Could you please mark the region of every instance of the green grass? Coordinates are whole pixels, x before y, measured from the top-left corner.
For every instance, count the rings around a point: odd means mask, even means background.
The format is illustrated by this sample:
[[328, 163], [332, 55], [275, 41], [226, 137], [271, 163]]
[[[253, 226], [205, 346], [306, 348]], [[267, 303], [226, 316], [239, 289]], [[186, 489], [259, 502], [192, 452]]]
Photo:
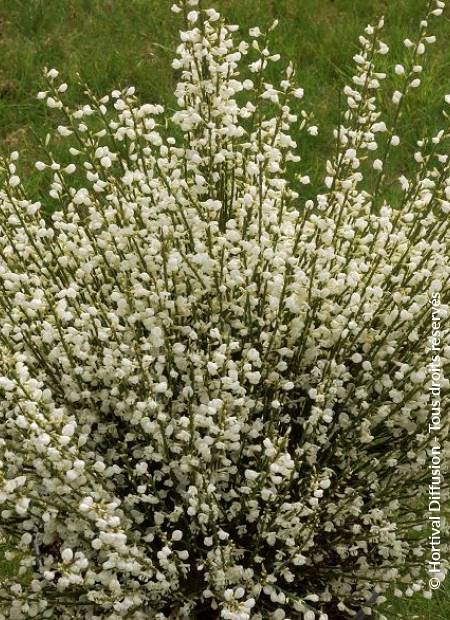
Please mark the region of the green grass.
[[[48, 111], [34, 96], [42, 86], [41, 77], [44, 66], [57, 67], [70, 85], [77, 73], [95, 91], [102, 94], [118, 86], [135, 85], [142, 100], [162, 102], [173, 108], [172, 91], [176, 77], [169, 64], [177, 43], [177, 22], [170, 12], [171, 0], [0, 0], [0, 148], [22, 150], [28, 162], [36, 153], [36, 138], [43, 138], [54, 122]], [[312, 174], [319, 174], [319, 164], [330, 150], [332, 142], [331, 130], [338, 117], [338, 92], [352, 74], [352, 57], [356, 49], [357, 38], [366, 24], [382, 14], [386, 16], [386, 41], [393, 50], [387, 61], [390, 66], [401, 61], [405, 51], [401, 41], [407, 36], [414, 38], [426, 0], [211, 0], [230, 20], [246, 28], [255, 25], [267, 25], [278, 17], [281, 26], [273, 34], [273, 48], [281, 52], [285, 61], [292, 59], [297, 65], [300, 84], [305, 88], [307, 105], [314, 113], [321, 129], [319, 138], [305, 145], [304, 159]], [[448, 13], [434, 25], [439, 42], [427, 52], [427, 72], [422, 86], [408, 105], [402, 132], [403, 139], [413, 151], [416, 139], [442, 126], [441, 108], [443, 95], [450, 91], [450, 17]], [[430, 603], [416, 595], [411, 601], [394, 601], [386, 613], [388, 618], [395, 617], [441, 620], [450, 617], [449, 593], [439, 592]], [[69, 90], [68, 101], [74, 105], [83, 98], [77, 87]], [[0, 576], [11, 569], [0, 551]], [[394, 167], [399, 170], [408, 167], [408, 161], [397, 160]], [[31, 184], [35, 177], [30, 167]]]
[[0, 538], [0, 592], [1, 590], [1, 582], [2, 578], [6, 578], [14, 575], [14, 573], [18, 570], [18, 566], [17, 562], [9, 560], [7, 558], [8, 551], [11, 551], [13, 547], [9, 541], [2, 541]]
[[[43, 136], [50, 125], [50, 113], [34, 97], [40, 87], [43, 66], [56, 66], [70, 83], [76, 74], [101, 95], [115, 87], [134, 84], [143, 100], [163, 102], [173, 106], [172, 90], [176, 77], [169, 65], [177, 43], [177, 22], [170, 12], [170, 1], [152, 0], [15, 0], [2, 0], [0, 6], [0, 138], [7, 149], [20, 148], [33, 152], [35, 142], [33, 133]], [[394, 52], [390, 64], [404, 55], [403, 39], [416, 33], [426, 0], [266, 0], [211, 0], [232, 21], [246, 27], [256, 24], [268, 24], [278, 17], [281, 25], [273, 35], [273, 47], [281, 52], [285, 60], [292, 59], [297, 64], [300, 84], [305, 88], [307, 106], [314, 111], [321, 128], [320, 136], [305, 145], [305, 161], [313, 174], [332, 144], [331, 131], [338, 117], [338, 92], [352, 74], [352, 57], [356, 49], [357, 38], [366, 24], [385, 13], [387, 25], [386, 39]], [[445, 40], [450, 34], [449, 16], [436, 21], [439, 42], [427, 55], [428, 70], [422, 86], [408, 105], [407, 121], [404, 125], [404, 138], [411, 148], [420, 136], [441, 127], [442, 95], [450, 91], [450, 49]], [[79, 90], [72, 87], [67, 101], [74, 104], [82, 99]], [[400, 161], [398, 168], [407, 166], [407, 162]]]
[[393, 596], [382, 608], [385, 616], [390, 620], [394, 620], [398, 619], [405, 620], [447, 620], [450, 616], [450, 591], [448, 586], [443, 587], [435, 592], [431, 600], [427, 600], [418, 594], [408, 599], [397, 599]]

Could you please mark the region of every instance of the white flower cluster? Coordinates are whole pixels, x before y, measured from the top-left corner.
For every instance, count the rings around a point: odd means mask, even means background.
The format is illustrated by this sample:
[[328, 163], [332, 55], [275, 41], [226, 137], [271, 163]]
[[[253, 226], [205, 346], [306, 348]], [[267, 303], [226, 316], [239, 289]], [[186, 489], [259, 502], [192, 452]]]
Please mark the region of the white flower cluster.
[[[101, 620], [191, 618], [324, 620], [351, 616], [378, 583], [420, 590], [428, 532], [416, 517], [414, 502], [428, 485], [428, 339], [431, 329], [430, 294], [441, 293], [442, 366], [450, 365], [448, 334], [450, 259], [449, 128], [419, 142], [411, 178], [391, 179], [390, 152], [402, 143], [397, 133], [405, 99], [420, 83], [422, 56], [434, 40], [428, 23], [443, 10], [443, 2], [433, 0], [416, 41], [406, 41], [405, 62], [395, 67], [392, 113], [383, 119], [376, 105], [385, 74], [377, 70], [389, 48], [380, 39], [383, 23], [367, 28], [355, 57], [356, 74], [345, 92], [348, 104], [336, 133], [336, 153], [326, 164], [326, 181], [311, 194], [310, 179], [302, 173], [301, 150], [292, 136], [318, 133], [310, 114], [299, 108], [303, 93], [289, 64], [276, 84], [268, 81], [268, 70], [280, 57], [269, 50], [269, 33], [253, 27], [248, 41], [236, 41], [238, 26], [228, 25], [214, 9], [202, 10], [197, 0], [185, 0], [172, 8], [185, 22], [173, 67], [181, 75], [175, 92], [178, 108], [171, 116], [159, 105], [137, 103], [133, 87], [99, 98], [87, 91], [88, 103], [73, 111], [63, 101], [67, 87], [54, 68], [46, 72], [48, 88], [38, 95], [61, 120], [36, 167], [49, 181], [42, 203], [29, 197], [14, 154], [2, 162], [0, 207], [0, 531], [16, 548], [8, 555], [20, 568], [4, 580], [0, 592], [0, 619], [48, 618]], [[67, 156], [54, 160], [51, 141], [67, 142]], [[448, 381], [443, 379], [442, 410], [448, 405]], [[442, 418], [443, 448], [449, 421]]]

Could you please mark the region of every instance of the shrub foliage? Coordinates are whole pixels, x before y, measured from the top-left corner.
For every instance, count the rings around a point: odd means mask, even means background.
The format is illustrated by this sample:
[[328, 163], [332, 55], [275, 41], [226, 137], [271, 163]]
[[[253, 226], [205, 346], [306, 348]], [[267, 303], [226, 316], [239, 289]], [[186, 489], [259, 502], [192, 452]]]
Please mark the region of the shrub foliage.
[[[269, 50], [270, 30], [251, 29], [246, 41], [213, 9], [204, 10], [196, 0], [186, 0], [172, 9], [185, 22], [173, 67], [179, 75], [174, 113], [156, 104], [139, 104], [132, 87], [99, 98], [87, 89], [87, 103], [74, 111], [63, 102], [66, 88], [55, 69], [46, 71], [47, 89], [38, 95], [61, 120], [36, 167], [43, 175], [41, 200], [29, 196], [14, 152], [3, 160], [0, 196], [0, 531], [16, 547], [8, 554], [18, 568], [5, 579], [0, 594], [0, 618], [127, 619], [201, 618], [330, 620], [351, 617], [377, 585], [381, 591], [394, 581], [400, 590], [422, 590], [429, 532], [415, 499], [425, 495], [429, 483], [430, 339], [433, 318], [441, 327], [440, 365], [444, 371], [450, 361], [450, 347], [446, 345], [450, 266], [448, 127], [416, 145], [414, 174], [396, 179], [390, 172], [390, 152], [404, 147], [397, 133], [407, 97], [420, 85], [423, 55], [434, 40], [430, 30], [444, 3], [432, 0], [415, 41], [405, 40], [405, 58], [385, 83], [387, 45], [381, 40], [383, 23], [367, 27], [355, 58], [355, 75], [344, 91], [345, 105], [321, 182], [312, 184], [301, 162], [303, 136], [318, 133], [311, 114], [302, 109], [303, 90], [296, 85], [293, 65], [274, 71], [280, 57]], [[51, 149], [56, 140], [68, 144], [65, 161], [55, 161]], [[439, 438], [444, 452], [448, 421], [443, 418]], [[449, 402], [442, 372], [442, 408]], [[381, 115], [381, 92], [390, 103]]]

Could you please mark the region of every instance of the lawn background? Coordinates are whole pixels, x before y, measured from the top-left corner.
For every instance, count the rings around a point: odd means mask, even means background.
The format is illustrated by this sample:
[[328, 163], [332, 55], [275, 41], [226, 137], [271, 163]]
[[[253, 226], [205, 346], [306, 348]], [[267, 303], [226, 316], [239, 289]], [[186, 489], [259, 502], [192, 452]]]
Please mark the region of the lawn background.
[[[103, 94], [117, 87], [134, 84], [142, 101], [163, 102], [171, 109], [174, 105], [172, 90], [177, 78], [170, 66], [177, 42], [178, 21], [170, 12], [171, 0], [0, 0], [0, 150], [17, 149], [24, 153], [28, 184], [38, 186], [39, 180], [31, 165], [38, 153], [37, 141], [43, 138], [55, 121], [47, 109], [34, 96], [42, 85], [42, 67], [56, 67], [70, 84], [76, 73], [96, 92]], [[332, 144], [331, 130], [338, 117], [338, 93], [352, 75], [352, 57], [356, 50], [357, 38], [366, 24], [383, 14], [386, 18], [385, 40], [393, 51], [386, 59], [387, 67], [401, 61], [405, 51], [402, 42], [406, 36], [414, 38], [426, 4], [425, 0], [210, 0], [231, 22], [240, 24], [243, 30], [255, 25], [268, 25], [277, 17], [281, 25], [273, 34], [273, 49], [280, 52], [285, 61], [292, 59], [297, 64], [299, 84], [305, 89], [307, 107], [313, 110], [320, 128], [319, 137], [303, 145], [306, 170], [316, 178], [322, 175], [322, 163]], [[421, 87], [407, 105], [401, 136], [412, 152], [417, 139], [442, 127], [442, 96], [450, 91], [450, 14], [449, 10], [431, 27], [438, 37], [438, 44], [430, 47], [426, 57], [427, 70]], [[450, 597], [447, 589], [429, 602], [417, 597], [386, 612], [389, 619], [397, 617], [422, 620], [448, 620], [450, 616]], [[74, 105], [83, 102], [81, 91], [70, 88], [66, 100]], [[409, 161], [394, 160], [395, 173], [408, 169]], [[11, 569], [2, 560], [0, 550], [0, 575]]]

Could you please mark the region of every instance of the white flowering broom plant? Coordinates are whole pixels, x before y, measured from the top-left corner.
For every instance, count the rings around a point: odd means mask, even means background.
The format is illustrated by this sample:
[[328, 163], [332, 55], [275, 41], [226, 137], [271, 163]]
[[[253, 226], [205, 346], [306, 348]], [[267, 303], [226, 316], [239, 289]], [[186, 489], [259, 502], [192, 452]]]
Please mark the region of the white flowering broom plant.
[[[440, 323], [441, 411], [448, 405], [448, 346], [450, 169], [448, 128], [419, 142], [411, 178], [401, 177], [394, 193], [389, 172], [392, 149], [402, 148], [397, 132], [407, 96], [420, 85], [423, 53], [434, 41], [432, 22], [443, 11], [443, 2], [432, 0], [415, 41], [406, 40], [405, 61], [395, 67], [392, 105], [383, 121], [377, 107], [388, 46], [380, 39], [383, 22], [361, 35], [352, 84], [344, 89], [347, 102], [321, 186], [310, 188], [293, 135], [318, 132], [309, 114], [297, 109], [304, 92], [296, 86], [292, 65], [281, 71], [279, 83], [267, 83], [267, 69], [280, 59], [268, 50], [269, 32], [251, 29], [248, 42], [237, 40], [238, 26], [227, 25], [214, 9], [204, 10], [197, 0], [186, 0], [172, 8], [185, 23], [173, 68], [181, 75], [176, 89], [177, 111], [168, 115], [160, 105], [139, 104], [131, 88], [98, 98], [87, 90], [88, 102], [77, 111], [64, 104], [65, 85], [54, 68], [46, 72], [47, 90], [37, 95], [61, 117], [55, 139], [67, 142], [65, 162], [54, 161], [50, 140], [36, 168], [48, 177], [48, 193], [41, 203], [28, 196], [17, 167], [17, 152], [3, 159], [0, 198], [0, 531], [14, 548], [7, 556], [18, 569], [3, 579], [0, 595], [0, 619], [149, 619], [186, 618], [335, 620], [352, 617], [376, 589], [381, 594], [394, 582], [399, 594], [422, 590], [430, 596], [423, 569], [427, 561], [429, 529], [420, 502], [430, 483], [430, 337], [434, 324]], [[443, 459], [449, 420], [434, 414]], [[48, 203], [59, 206], [49, 215]]]

